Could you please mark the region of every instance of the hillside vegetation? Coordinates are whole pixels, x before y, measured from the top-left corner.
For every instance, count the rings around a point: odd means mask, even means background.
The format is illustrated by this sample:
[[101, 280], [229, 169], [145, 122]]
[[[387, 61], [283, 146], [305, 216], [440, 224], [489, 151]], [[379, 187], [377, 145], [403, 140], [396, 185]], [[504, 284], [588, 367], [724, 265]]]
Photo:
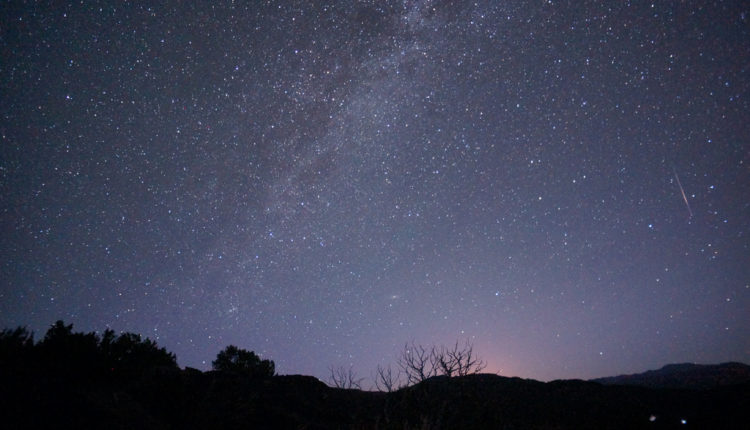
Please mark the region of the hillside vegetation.
[[433, 376], [391, 392], [377, 392], [331, 387], [310, 376], [276, 375], [272, 361], [259, 359], [255, 354], [230, 345], [218, 354], [214, 366], [217, 370], [207, 372], [178, 368], [174, 355], [135, 334], [105, 331], [103, 335], [76, 333], [60, 321], [37, 343], [25, 329], [5, 330], [0, 337], [0, 428], [99, 428], [188, 429], [211, 428], [244, 429], [540, 429], [739, 428], [750, 419], [750, 383], [734, 384], [718, 366], [710, 370], [723, 382], [704, 389], [673, 389], [603, 384], [591, 381], [567, 380], [545, 383], [490, 374], [470, 374], [455, 376]]

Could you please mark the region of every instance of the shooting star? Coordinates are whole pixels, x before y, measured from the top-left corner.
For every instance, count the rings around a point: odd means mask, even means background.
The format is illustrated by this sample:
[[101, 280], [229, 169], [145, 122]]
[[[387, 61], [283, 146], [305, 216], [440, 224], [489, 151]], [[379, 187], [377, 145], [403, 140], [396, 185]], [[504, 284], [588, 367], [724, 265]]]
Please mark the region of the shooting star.
[[677, 174], [676, 170], [673, 166], [673, 171], [683, 199], [689, 213], [689, 219], [693, 217], [693, 214], [687, 198], [683, 187], [681, 184], [679, 177]]

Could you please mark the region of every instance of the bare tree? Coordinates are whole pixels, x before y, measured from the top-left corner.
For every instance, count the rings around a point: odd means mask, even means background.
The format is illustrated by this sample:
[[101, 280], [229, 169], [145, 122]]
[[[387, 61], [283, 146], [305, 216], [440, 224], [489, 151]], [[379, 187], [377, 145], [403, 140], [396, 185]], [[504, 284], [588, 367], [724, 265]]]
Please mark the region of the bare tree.
[[348, 369], [340, 365], [337, 369], [330, 365], [329, 369], [330, 373], [330, 384], [334, 387], [348, 389], [361, 389], [361, 384], [364, 378], [358, 378], [351, 365]]
[[430, 358], [433, 366], [435, 367], [435, 373], [441, 375], [451, 377], [458, 373], [458, 362], [454, 357], [457, 355], [458, 345], [457, 342], [453, 350], [441, 345], [439, 349], [433, 347]]
[[436, 350], [434, 360], [438, 368], [438, 373], [449, 377], [456, 376], [464, 376], [479, 373], [486, 367], [486, 363], [479, 359], [474, 353], [473, 348], [473, 344], [467, 340], [464, 346], [460, 347], [457, 341], [452, 348], [448, 348], [441, 346], [440, 350]]
[[[406, 385], [414, 385], [431, 377], [441, 375], [452, 377], [479, 373], [486, 367], [486, 363], [478, 358], [473, 351], [473, 344], [468, 340], [462, 347], [457, 341], [452, 348], [445, 346], [426, 348], [413, 342], [405, 345], [397, 360], [397, 365], [406, 378]], [[386, 369], [379, 368], [376, 372], [376, 387], [380, 388], [379, 384], [387, 387], [383, 382], [383, 377], [387, 377]]]
[[378, 365], [375, 372], [374, 379], [375, 387], [378, 391], [385, 392], [394, 392], [402, 387], [400, 379], [401, 379], [402, 371], [398, 368], [395, 375], [391, 366], [383, 367]]
[[425, 349], [422, 345], [417, 345], [412, 341], [411, 345], [407, 343], [397, 360], [397, 364], [406, 377], [407, 385], [414, 385], [431, 377], [436, 375], [433, 359], [434, 351], [434, 347], [430, 350]]

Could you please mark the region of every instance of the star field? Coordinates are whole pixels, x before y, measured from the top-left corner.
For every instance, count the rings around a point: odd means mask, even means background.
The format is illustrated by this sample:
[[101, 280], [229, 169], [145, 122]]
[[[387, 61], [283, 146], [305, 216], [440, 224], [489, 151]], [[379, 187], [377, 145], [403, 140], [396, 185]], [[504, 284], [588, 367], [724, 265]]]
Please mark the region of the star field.
[[84, 331], [112, 329], [142, 333], [177, 354], [180, 365], [205, 369], [221, 348], [232, 343], [276, 361], [277, 371], [327, 377], [329, 366], [352, 366], [362, 376], [391, 361], [407, 341], [428, 345], [471, 340], [491, 372], [539, 379], [586, 378], [647, 370], [671, 362], [750, 361], [750, 82], [748, 6], [737, 0], [710, 3], [590, 1], [399, 1], [373, 2], [207, 2], [150, 6], [96, 1], [51, 5], [14, 1], [2, 7], [2, 60], [0, 64], [0, 257], [0, 322], [5, 327], [27, 325], [40, 336], [58, 318]]

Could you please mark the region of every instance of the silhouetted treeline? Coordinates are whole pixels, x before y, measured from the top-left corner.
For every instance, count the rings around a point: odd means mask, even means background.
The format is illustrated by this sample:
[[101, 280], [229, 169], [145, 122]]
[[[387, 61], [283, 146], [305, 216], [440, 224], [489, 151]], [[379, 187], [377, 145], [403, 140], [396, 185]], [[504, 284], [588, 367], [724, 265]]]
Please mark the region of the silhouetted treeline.
[[155, 368], [177, 368], [176, 356], [164, 348], [160, 348], [150, 339], [143, 340], [140, 335], [129, 333], [116, 334], [109, 328], [100, 336], [93, 332], [89, 333], [73, 332], [73, 324], [66, 325], [61, 321], [57, 321], [46, 333], [42, 340], [35, 343], [32, 334], [26, 328], [6, 329], [0, 332], [0, 367], [5, 371], [22, 372], [27, 369], [39, 372], [64, 373], [78, 377], [119, 376], [128, 376]]
[[[57, 321], [38, 343], [24, 327], [0, 332], [0, 429], [73, 428], [140, 429], [485, 429], [623, 429], [698, 428], [725, 429], [743, 428], [750, 419], [750, 383], [730, 384], [702, 390], [654, 389], [638, 386], [610, 386], [584, 381], [556, 381], [548, 383], [473, 372], [479, 362], [463, 348], [441, 349], [443, 358], [456, 356], [455, 377], [440, 373], [387, 393], [330, 387], [312, 376], [276, 375], [273, 361], [259, 358], [255, 353], [231, 345], [218, 353], [211, 372], [177, 368], [175, 356], [148, 339], [129, 333], [74, 333], [72, 326]], [[442, 357], [407, 346], [407, 353], [417, 352], [416, 370], [431, 368], [429, 356]], [[719, 367], [705, 368], [725, 383], [732, 379]]]
[[156, 416], [175, 408], [159, 397], [165, 395], [166, 384], [156, 376], [180, 373], [175, 356], [151, 340], [132, 333], [117, 334], [108, 328], [102, 334], [74, 332], [72, 324], [67, 325], [58, 320], [46, 333], [40, 341], [35, 342], [32, 333], [25, 328], [7, 329], [0, 332], [0, 422], [0, 428], [95, 428], [105, 424], [110, 428], [150, 427], [149, 423], [157, 421]]

